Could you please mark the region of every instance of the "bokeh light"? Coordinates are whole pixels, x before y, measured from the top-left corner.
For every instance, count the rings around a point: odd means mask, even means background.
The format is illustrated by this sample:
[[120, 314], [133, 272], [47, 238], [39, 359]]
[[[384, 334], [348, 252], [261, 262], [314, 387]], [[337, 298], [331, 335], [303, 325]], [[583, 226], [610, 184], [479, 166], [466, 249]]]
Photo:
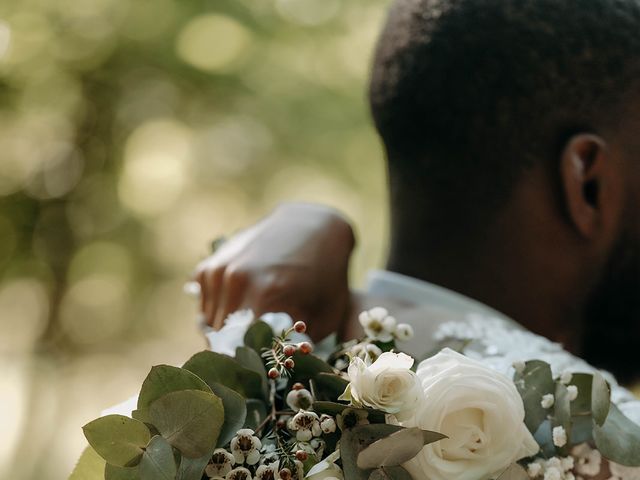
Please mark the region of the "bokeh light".
[[385, 180], [382, 155], [365, 104], [366, 79], [374, 38], [389, 0], [221, 0], [214, 2], [188, 2], [177, 0], [5, 0], [0, 1], [0, 366], [0, 424], [4, 430], [0, 448], [0, 478], [65, 480], [85, 443], [81, 426], [106, 408], [134, 394], [152, 364], [179, 364], [205, 345], [194, 324], [198, 305], [181, 290], [197, 263], [208, 254], [211, 239], [238, 231], [286, 200], [316, 201], [332, 205], [345, 212], [356, 226], [359, 242], [352, 264], [353, 285], [361, 285], [367, 270], [381, 263], [387, 226]]

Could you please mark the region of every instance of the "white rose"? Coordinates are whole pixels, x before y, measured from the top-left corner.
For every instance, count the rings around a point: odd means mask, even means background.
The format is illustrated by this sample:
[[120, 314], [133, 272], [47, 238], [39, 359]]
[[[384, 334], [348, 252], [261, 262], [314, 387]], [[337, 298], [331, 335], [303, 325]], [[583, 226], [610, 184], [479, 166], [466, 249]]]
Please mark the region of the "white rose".
[[439, 432], [449, 437], [438, 442], [425, 446], [419, 454], [404, 465], [415, 480], [483, 480], [496, 477], [513, 462], [538, 453], [539, 447], [524, 424], [525, 411], [521, 397], [510, 379], [479, 362], [468, 358], [449, 349], [445, 349], [436, 355], [422, 362], [417, 369], [417, 374], [422, 386], [423, 394], [414, 416], [401, 422], [402, 426], [419, 428]]
[[415, 360], [404, 353], [385, 352], [380, 355], [375, 362], [368, 366], [362, 359], [358, 358], [353, 359], [348, 369], [348, 373], [350, 380], [350, 391], [351, 397], [355, 404], [360, 404], [392, 414], [412, 413], [422, 394], [416, 374], [410, 370]]
[[334, 464], [329, 464], [328, 468], [307, 476], [304, 480], [343, 480], [344, 478], [342, 470], [338, 466]]

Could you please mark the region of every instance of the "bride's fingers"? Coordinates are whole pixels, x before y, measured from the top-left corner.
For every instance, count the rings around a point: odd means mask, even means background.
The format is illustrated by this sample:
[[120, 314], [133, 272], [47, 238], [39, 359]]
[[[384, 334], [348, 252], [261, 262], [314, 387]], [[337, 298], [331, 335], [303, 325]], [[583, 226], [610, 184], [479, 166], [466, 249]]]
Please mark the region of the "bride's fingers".
[[222, 293], [223, 282], [225, 269], [224, 267], [217, 267], [205, 271], [205, 276], [206, 282], [202, 294], [204, 301], [204, 312], [207, 324], [215, 329], [220, 328], [215, 323], [215, 319], [216, 313], [219, 307], [220, 300]]
[[214, 328], [221, 328], [224, 324], [224, 322], [228, 315], [240, 309], [241, 306], [245, 300], [247, 289], [250, 282], [250, 274], [245, 270], [239, 268], [229, 267], [224, 272], [222, 284], [218, 298], [218, 305], [215, 313]]

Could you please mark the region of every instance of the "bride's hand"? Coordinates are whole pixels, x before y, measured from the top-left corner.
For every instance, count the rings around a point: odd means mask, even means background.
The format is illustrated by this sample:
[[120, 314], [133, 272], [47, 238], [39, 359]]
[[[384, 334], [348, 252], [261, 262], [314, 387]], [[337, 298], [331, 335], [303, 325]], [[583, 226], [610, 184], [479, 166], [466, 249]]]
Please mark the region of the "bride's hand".
[[348, 264], [355, 242], [351, 225], [333, 209], [317, 205], [305, 204], [283, 204], [262, 221], [229, 239], [212, 255], [197, 266], [195, 278], [201, 285], [202, 310], [209, 325], [218, 330], [228, 314], [241, 309], [252, 308], [257, 315], [268, 312], [287, 312], [296, 320], [305, 320], [308, 325], [308, 332], [313, 339], [320, 339], [332, 332], [342, 330], [350, 307], [350, 294], [348, 284]]

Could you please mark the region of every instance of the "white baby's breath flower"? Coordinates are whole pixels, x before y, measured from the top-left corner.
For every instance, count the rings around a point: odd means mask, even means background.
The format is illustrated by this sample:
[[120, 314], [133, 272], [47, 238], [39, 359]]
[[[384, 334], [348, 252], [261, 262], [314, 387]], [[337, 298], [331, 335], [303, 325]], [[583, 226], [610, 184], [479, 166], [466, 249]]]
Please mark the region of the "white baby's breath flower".
[[396, 326], [395, 335], [396, 339], [400, 341], [406, 341], [411, 339], [414, 335], [414, 331], [413, 327], [409, 324], [401, 323]]
[[574, 447], [571, 451], [572, 456], [576, 458], [576, 462], [575, 469], [578, 474], [588, 476], [596, 476], [600, 473], [602, 461], [602, 457], [600, 453], [597, 449], [592, 449], [587, 443], [583, 443]]
[[522, 374], [525, 371], [526, 365], [524, 361], [514, 361], [512, 365], [515, 370], [518, 374]]
[[560, 377], [560, 383], [567, 385], [571, 382], [573, 376], [571, 372], [566, 370], [564, 371], [563, 371]]
[[557, 468], [555, 467], [550, 467], [545, 470], [544, 476], [544, 480], [562, 480], [563, 475], [561, 471]]
[[230, 446], [231, 451], [237, 464], [241, 465], [246, 462], [249, 465], [255, 465], [260, 459], [260, 450], [262, 446], [260, 439], [254, 435], [254, 431], [250, 429], [240, 429], [231, 441]]
[[568, 397], [570, 401], [575, 401], [578, 396], [578, 389], [576, 385], [569, 385], [567, 388], [568, 393]]
[[557, 426], [552, 429], [553, 444], [557, 447], [562, 447], [566, 445], [567, 441], [567, 434], [563, 426]]
[[349, 391], [352, 401], [357, 405], [362, 405], [383, 411], [397, 416], [407, 412], [412, 413], [421, 395], [421, 390], [416, 375], [411, 369], [414, 359], [403, 353], [384, 352], [372, 365], [367, 365], [359, 358], [354, 358], [349, 366], [348, 373], [350, 381]]
[[540, 462], [536, 461], [535, 462], [529, 463], [527, 467], [527, 473], [530, 478], [535, 478], [539, 476], [541, 474], [542, 470], [542, 465]]
[[548, 409], [552, 407], [553, 406], [555, 402], [555, 398], [553, 394], [546, 394], [542, 396], [541, 404], [542, 408]]
[[568, 472], [574, 468], [574, 459], [572, 456], [568, 456], [561, 459], [561, 465], [564, 472]]
[[539, 447], [524, 423], [525, 411], [522, 399], [512, 380], [478, 361], [473, 360], [450, 349], [445, 350], [419, 364], [416, 377], [421, 381], [423, 393], [413, 415], [409, 419], [400, 421], [401, 426], [440, 432], [448, 437], [435, 443], [424, 446], [418, 455], [403, 465], [414, 480], [473, 480], [495, 478], [514, 462], [533, 455], [539, 451]]
[[309, 442], [313, 437], [317, 437], [322, 434], [322, 430], [320, 426], [319, 418], [317, 413], [300, 410], [289, 422], [288, 429], [296, 433], [296, 439], [300, 442]]
[[235, 457], [224, 449], [219, 448], [214, 451], [212, 458], [205, 470], [206, 474], [210, 477], [224, 477], [231, 471], [235, 463]]
[[381, 307], [375, 307], [375, 308], [362, 312], [359, 316], [359, 321], [368, 337], [383, 342], [390, 342], [393, 340], [397, 322], [394, 317], [390, 316], [387, 310]]

